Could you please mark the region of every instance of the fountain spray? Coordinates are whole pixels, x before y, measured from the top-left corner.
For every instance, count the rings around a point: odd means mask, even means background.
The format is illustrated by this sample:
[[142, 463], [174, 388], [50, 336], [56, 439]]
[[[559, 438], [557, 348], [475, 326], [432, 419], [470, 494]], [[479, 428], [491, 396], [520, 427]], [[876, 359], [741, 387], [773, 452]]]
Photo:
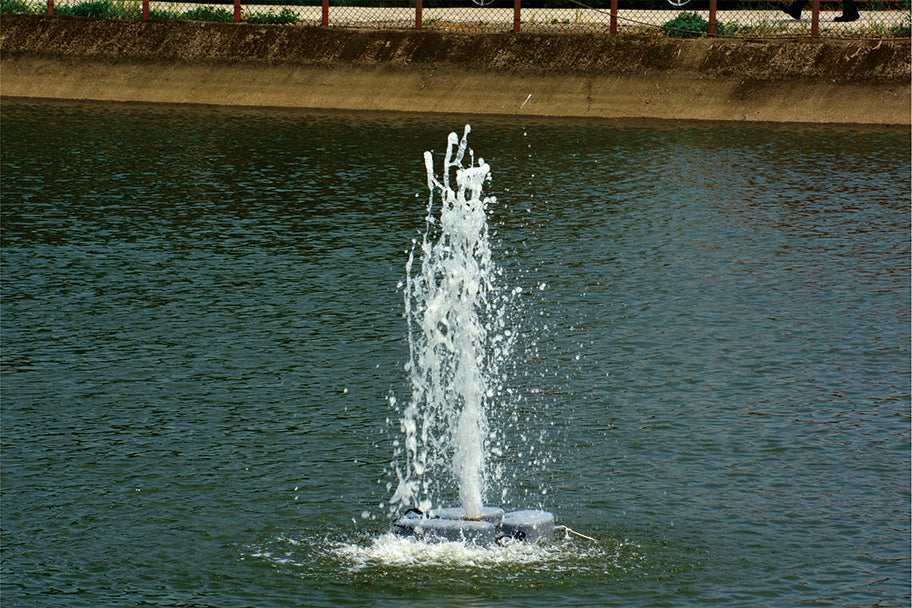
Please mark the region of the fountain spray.
[[[490, 179], [490, 167], [468, 149], [467, 138], [471, 128], [467, 124], [462, 138], [450, 133], [440, 181], [435, 175], [432, 154], [425, 152], [429, 197], [426, 220], [427, 226], [420, 248], [421, 268], [414, 272], [415, 242], [406, 265], [405, 311], [411, 355], [407, 366], [412, 388], [411, 400], [399, 420], [405, 440], [401, 450], [406, 468], [397, 468], [398, 485], [391, 503], [414, 508], [392, 523], [394, 533], [447, 540], [469, 540], [482, 544], [507, 536], [531, 540], [552, 535], [554, 517], [543, 511], [522, 511], [505, 514], [502, 509], [483, 506], [488, 483], [487, 462], [489, 428], [486, 410], [492, 397], [500, 357], [491, 354], [492, 343], [504, 341], [504, 310], [496, 303], [495, 277], [500, 273], [491, 258], [486, 210], [497, 199], [482, 196], [483, 184]], [[461, 508], [433, 509], [434, 478], [442, 474], [451, 475], [458, 489]], [[510, 349], [503, 343], [496, 349], [502, 358]], [[440, 198], [439, 220], [434, 217], [434, 204]], [[455, 188], [450, 181], [455, 171]]]

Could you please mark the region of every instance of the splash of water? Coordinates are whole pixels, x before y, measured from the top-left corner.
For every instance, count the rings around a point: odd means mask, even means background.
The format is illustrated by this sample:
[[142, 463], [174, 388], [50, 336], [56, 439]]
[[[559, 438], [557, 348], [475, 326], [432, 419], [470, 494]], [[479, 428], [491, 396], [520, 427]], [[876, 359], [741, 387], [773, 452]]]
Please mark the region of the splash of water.
[[576, 556], [585, 550], [566, 540], [559, 543], [545, 544], [514, 542], [510, 541], [490, 547], [482, 547], [469, 543], [452, 542], [428, 543], [411, 538], [405, 538], [390, 534], [384, 534], [363, 545], [342, 543], [333, 547], [332, 552], [346, 563], [351, 570], [358, 570], [373, 566], [398, 566], [407, 567], [419, 565], [425, 568], [432, 566], [471, 566], [483, 568], [506, 565], [527, 566], [538, 564], [556, 564]]
[[427, 571], [433, 568], [453, 568], [481, 570], [491, 569], [496, 572], [503, 567], [521, 567], [526, 574], [538, 570], [542, 572], [585, 575], [597, 567], [607, 574], [641, 568], [646, 559], [656, 560], [656, 551], [628, 539], [612, 539], [598, 543], [582, 542], [569, 536], [563, 536], [550, 543], [529, 543], [509, 541], [489, 547], [481, 547], [470, 543], [452, 542], [423, 542], [412, 537], [403, 537], [392, 534], [382, 534], [369, 539], [343, 540], [329, 536], [316, 535], [302, 538], [283, 535], [241, 548], [242, 557], [261, 561], [276, 569], [310, 575], [320, 572], [351, 573], [380, 571], [383, 577], [413, 576], [415, 566]]
[[[482, 196], [483, 184], [490, 179], [490, 168], [481, 157], [476, 164], [467, 144], [468, 124], [461, 139], [454, 133], [450, 133], [440, 181], [435, 177], [432, 154], [425, 152], [429, 197], [425, 231], [420, 247], [421, 267], [415, 271], [415, 242], [406, 264], [405, 315], [408, 325], [410, 357], [407, 367], [412, 389], [410, 402], [401, 412], [400, 426], [405, 439], [399, 453], [405, 460], [404, 466], [395, 465], [398, 485], [390, 503], [394, 506], [417, 506], [425, 512], [433, 507], [440, 472], [447, 468], [458, 489], [459, 500], [468, 518], [480, 518], [489, 481], [487, 468], [489, 428], [486, 407], [495, 394], [498, 363], [509, 349], [505, 339], [503, 306], [498, 304], [495, 278], [500, 271], [491, 259], [486, 209], [496, 198]], [[434, 215], [434, 203], [440, 197], [439, 221]], [[469, 165], [462, 165], [468, 150]], [[455, 189], [450, 179], [455, 171]]]

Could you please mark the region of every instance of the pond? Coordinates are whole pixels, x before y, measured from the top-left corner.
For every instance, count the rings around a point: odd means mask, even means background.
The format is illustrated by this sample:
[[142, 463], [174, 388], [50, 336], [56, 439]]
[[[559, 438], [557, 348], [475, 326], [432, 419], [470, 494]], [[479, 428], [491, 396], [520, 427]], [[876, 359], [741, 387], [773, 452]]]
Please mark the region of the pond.
[[[910, 584], [910, 342], [909, 137], [906, 129], [753, 124], [595, 121], [452, 116], [316, 113], [217, 108], [9, 101], [2, 104], [2, 394], [3, 598], [15, 606], [616, 606], [908, 605]], [[387, 540], [401, 411], [389, 403], [409, 401], [408, 348], [402, 285], [411, 244], [423, 234], [428, 197], [423, 151], [442, 157], [448, 134], [472, 123], [469, 145], [490, 165], [488, 224], [501, 287], [514, 293], [507, 320], [516, 338], [490, 418], [503, 448], [486, 500], [495, 506], [547, 509], [559, 522], [593, 539], [561, 534], [552, 543], [479, 549], [404, 546]]]

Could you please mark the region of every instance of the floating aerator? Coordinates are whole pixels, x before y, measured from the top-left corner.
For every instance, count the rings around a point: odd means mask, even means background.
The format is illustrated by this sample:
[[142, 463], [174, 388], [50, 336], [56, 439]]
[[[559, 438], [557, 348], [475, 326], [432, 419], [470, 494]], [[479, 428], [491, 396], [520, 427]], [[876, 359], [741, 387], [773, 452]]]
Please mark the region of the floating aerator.
[[505, 539], [533, 542], [539, 540], [549, 540], [552, 536], [555, 528], [553, 514], [539, 510], [524, 510], [506, 513], [501, 508], [483, 507], [480, 519], [470, 520], [465, 517], [465, 511], [461, 508], [444, 508], [423, 513], [416, 509], [411, 509], [392, 523], [391, 531], [400, 536], [412, 536], [420, 540], [436, 542], [466, 542], [484, 546], [490, 545]]

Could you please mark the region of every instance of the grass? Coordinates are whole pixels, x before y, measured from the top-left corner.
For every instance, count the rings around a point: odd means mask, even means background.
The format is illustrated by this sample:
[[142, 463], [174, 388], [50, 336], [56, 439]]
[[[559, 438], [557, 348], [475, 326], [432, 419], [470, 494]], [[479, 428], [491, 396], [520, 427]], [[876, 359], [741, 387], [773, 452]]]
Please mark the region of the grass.
[[[779, 21], [764, 21], [762, 22], [749, 25], [725, 24], [727, 30], [725, 35], [764, 38], [785, 35], [791, 36], [800, 35], [810, 36], [810, 29], [809, 25], [802, 24], [796, 25]], [[717, 33], [719, 30], [719, 24], [717, 24]]]
[[[54, 14], [60, 16], [72, 16], [109, 19], [140, 19], [142, 15], [142, 4], [137, 0], [88, 0], [74, 4], [59, 4], [55, 6]], [[207, 6], [203, 6], [182, 12], [172, 10], [150, 9], [149, 15], [150, 19], [179, 19], [214, 22], [231, 23], [234, 19], [233, 11]], [[279, 13], [263, 12], [244, 12], [243, 21], [256, 24], [294, 24], [299, 20], [297, 14], [286, 6]], [[25, 0], [0, 0], [0, 14], [45, 14], [47, 5], [43, 2], [29, 2]]]
[[24, 0], [0, 0], [0, 13], [5, 14], [39, 14], [44, 11], [40, 8], [34, 6]]
[[72, 5], [62, 5], [54, 9], [55, 15], [111, 19], [135, 19], [141, 17], [141, 5], [136, 2], [118, 2], [110, 0], [90, 0]]
[[188, 20], [213, 22], [230, 23], [234, 22], [234, 16], [233, 11], [206, 6], [202, 6], [183, 13], [180, 18]]
[[298, 21], [298, 17], [296, 13], [285, 6], [278, 14], [268, 13], [257, 13], [245, 14], [243, 20], [249, 23], [258, 24], [293, 24]]

